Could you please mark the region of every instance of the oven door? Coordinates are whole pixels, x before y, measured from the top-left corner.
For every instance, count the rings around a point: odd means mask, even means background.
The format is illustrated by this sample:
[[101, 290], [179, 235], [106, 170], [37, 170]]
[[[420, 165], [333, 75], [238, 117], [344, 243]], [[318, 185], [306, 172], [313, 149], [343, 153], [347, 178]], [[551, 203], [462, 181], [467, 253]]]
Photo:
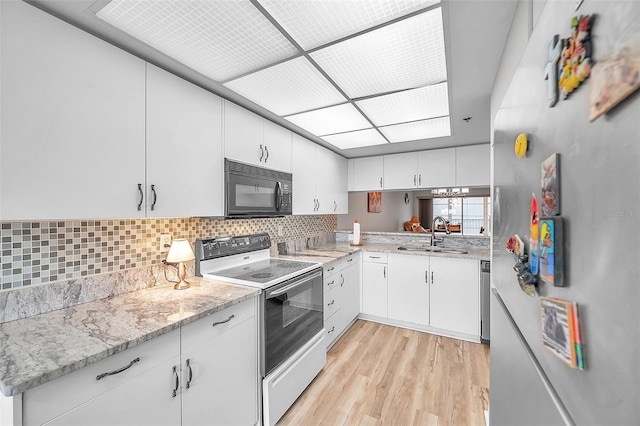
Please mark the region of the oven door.
[[262, 307], [263, 311], [263, 330], [262, 373], [265, 377], [276, 367], [313, 338], [323, 327], [323, 292], [322, 269], [319, 268], [269, 288], [263, 294], [264, 302]]

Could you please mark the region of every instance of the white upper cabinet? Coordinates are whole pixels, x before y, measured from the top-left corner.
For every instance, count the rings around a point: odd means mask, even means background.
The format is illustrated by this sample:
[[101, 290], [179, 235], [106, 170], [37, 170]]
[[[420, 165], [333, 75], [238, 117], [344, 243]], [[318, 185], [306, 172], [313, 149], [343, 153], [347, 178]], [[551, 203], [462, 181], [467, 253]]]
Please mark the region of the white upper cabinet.
[[417, 188], [418, 184], [417, 161], [417, 152], [406, 153], [387, 155], [383, 155], [384, 185], [384, 190]]
[[348, 191], [381, 191], [383, 188], [383, 177], [384, 171], [383, 160], [383, 156], [377, 156], [373, 157], [367, 157], [351, 159], [349, 161], [349, 171], [352, 175], [348, 177], [351, 185]]
[[348, 210], [347, 171], [347, 160], [340, 156], [294, 133], [293, 138], [292, 160], [293, 170], [293, 214], [299, 215], [306, 214], [346, 214]]
[[145, 62], [24, 2], [2, 2], [0, 47], [2, 68], [0, 84], [2, 88], [1, 110], [0, 221], [87, 218], [144, 217], [145, 213], [141, 198], [145, 183]]
[[146, 116], [147, 138], [147, 189], [146, 204], [148, 217], [207, 216], [223, 216], [222, 194], [223, 182], [221, 170], [223, 166], [222, 151], [222, 100], [211, 93], [152, 65], [147, 65], [147, 101]]
[[291, 172], [292, 151], [292, 141], [293, 133], [287, 129], [280, 126], [268, 120], [263, 119], [264, 131], [263, 147], [265, 156], [261, 165], [268, 168], [287, 172]]
[[456, 148], [441, 149], [417, 152], [418, 184], [418, 188], [427, 188], [448, 187], [455, 186], [456, 172]]
[[224, 156], [230, 159], [258, 166], [287, 172], [291, 172], [291, 166], [292, 132], [273, 123], [231, 102], [224, 100]]
[[315, 174], [317, 182], [316, 187], [318, 202], [319, 204], [316, 213], [327, 214], [348, 214], [348, 206], [347, 173], [348, 167], [347, 160], [343, 157], [329, 150], [317, 145], [316, 152], [316, 158], [318, 167]]
[[483, 145], [478, 145], [459, 147], [456, 148], [456, 186], [486, 186], [490, 185], [490, 147], [488, 143]]

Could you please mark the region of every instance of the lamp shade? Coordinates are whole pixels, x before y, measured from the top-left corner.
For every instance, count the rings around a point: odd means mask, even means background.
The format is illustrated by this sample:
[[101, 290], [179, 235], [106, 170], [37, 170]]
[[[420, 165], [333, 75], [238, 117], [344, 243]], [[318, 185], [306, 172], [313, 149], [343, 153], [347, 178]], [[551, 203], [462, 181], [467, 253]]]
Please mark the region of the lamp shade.
[[194, 253], [187, 239], [174, 239], [171, 245], [166, 261], [169, 263], [176, 263], [189, 261], [195, 259]]

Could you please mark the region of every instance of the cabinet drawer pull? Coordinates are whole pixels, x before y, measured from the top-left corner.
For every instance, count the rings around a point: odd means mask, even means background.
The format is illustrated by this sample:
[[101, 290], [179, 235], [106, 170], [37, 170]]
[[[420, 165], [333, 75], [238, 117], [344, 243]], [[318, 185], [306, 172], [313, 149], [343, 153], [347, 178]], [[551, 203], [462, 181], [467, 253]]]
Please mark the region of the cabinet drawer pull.
[[173, 366], [172, 370], [175, 377], [175, 386], [172, 392], [172, 397], [174, 397], [174, 399], [177, 395], [177, 391], [179, 387], [179, 377], [177, 371], [177, 366]]
[[189, 373], [188, 380], [186, 384], [186, 388], [189, 389], [191, 381], [192, 381], [193, 375], [192, 369], [190, 365], [190, 359], [187, 359], [186, 361], [186, 365], [189, 371]]
[[137, 208], [138, 211], [141, 211], [141, 209], [144, 199], [144, 194], [142, 189], [142, 185], [140, 182], [138, 185], [138, 189], [140, 197], [140, 200], [138, 205]]
[[330, 272], [334, 270], [335, 268], [335, 266], [333, 266], [326, 271], [329, 272]]
[[118, 374], [126, 370], [132, 366], [136, 363], [140, 361], [140, 360], [139, 356], [133, 360], [127, 365], [119, 369], [115, 370], [111, 372], [103, 373], [97, 376], [95, 380], [100, 380], [105, 377]]
[[333, 300], [326, 305], [329, 306], [330, 306], [334, 304], [335, 302], [335, 300]]
[[348, 260], [347, 258], [347, 262], [352, 262], [353, 260], [353, 258], [349, 258]]
[[369, 256], [370, 259], [379, 259], [382, 257], [378, 256]]
[[155, 189], [155, 185], [152, 184], [151, 186], [151, 190], [153, 195], [153, 202], [151, 206], [151, 209], [152, 211], [155, 210], [155, 206], [157, 201], [157, 194]]
[[335, 326], [331, 326], [333, 327], [327, 332], [328, 334], [334, 332], [335, 330]]
[[214, 326], [215, 326], [226, 323], [230, 321], [236, 316], [232, 314], [226, 320], [215, 322], [211, 325]]
[[327, 283], [327, 286], [332, 286], [335, 282], [335, 280], [330, 281], [332, 282]]
[[264, 148], [266, 155], [264, 161], [266, 163], [268, 159], [269, 155], [268, 147], [265, 144]]

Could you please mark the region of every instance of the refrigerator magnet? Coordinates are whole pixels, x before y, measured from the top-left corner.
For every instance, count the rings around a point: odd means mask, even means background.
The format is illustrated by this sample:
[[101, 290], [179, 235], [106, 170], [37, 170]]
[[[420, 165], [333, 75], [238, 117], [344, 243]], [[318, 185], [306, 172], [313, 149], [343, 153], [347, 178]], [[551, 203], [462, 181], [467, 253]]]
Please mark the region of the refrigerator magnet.
[[558, 287], [564, 287], [563, 266], [563, 258], [562, 217], [553, 217], [551, 218], [544, 218], [540, 220], [540, 248], [539, 271], [539, 277], [542, 282]]
[[528, 139], [526, 133], [522, 133], [517, 136], [517, 137], [514, 144], [514, 151], [517, 158], [522, 158], [525, 156], [528, 149]]

